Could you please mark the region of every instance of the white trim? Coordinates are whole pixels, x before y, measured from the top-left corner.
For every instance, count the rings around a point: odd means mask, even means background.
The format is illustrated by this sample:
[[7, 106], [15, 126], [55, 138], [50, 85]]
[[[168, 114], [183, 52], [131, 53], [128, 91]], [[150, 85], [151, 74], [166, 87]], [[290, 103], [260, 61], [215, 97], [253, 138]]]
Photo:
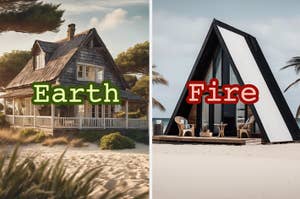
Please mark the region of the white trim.
[[254, 58], [244, 37], [240, 35], [228, 30], [221, 27], [218, 27], [226, 45], [231, 56], [234, 62], [242, 79], [245, 84], [252, 84], [256, 86], [259, 90], [259, 101], [253, 105], [257, 112], [270, 141], [271, 142], [277, 142], [294, 141], [287, 126], [283, 118], [271, 92]]

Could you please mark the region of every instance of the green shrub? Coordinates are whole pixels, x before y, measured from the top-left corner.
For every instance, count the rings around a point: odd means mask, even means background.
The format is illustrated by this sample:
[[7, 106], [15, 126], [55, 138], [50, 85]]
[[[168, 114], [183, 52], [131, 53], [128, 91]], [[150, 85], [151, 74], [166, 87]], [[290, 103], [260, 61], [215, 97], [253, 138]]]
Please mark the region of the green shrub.
[[103, 136], [100, 141], [100, 148], [105, 150], [106, 149], [120, 149], [135, 148], [135, 142], [129, 138], [120, 134], [120, 132], [116, 132], [108, 135]]
[[148, 130], [143, 130], [131, 129], [127, 129], [122, 132], [122, 135], [126, 136], [130, 138], [136, 142], [137, 142], [145, 144], [147, 144], [148, 146], [149, 142], [149, 135]]
[[39, 143], [45, 140], [47, 136], [45, 134], [43, 131], [41, 131], [34, 129], [23, 129], [20, 133], [21, 137], [26, 138], [28, 138], [29, 141], [27, 142], [33, 143], [31, 142], [35, 143]]
[[130, 138], [136, 142], [139, 142], [145, 144], [149, 144], [149, 137], [148, 130], [134, 129], [107, 129], [103, 130], [82, 130], [79, 132], [74, 134], [74, 137], [78, 138], [83, 139], [84, 142], [98, 142], [102, 137], [111, 133], [112, 132], [117, 131], [121, 133], [121, 135], [123, 135]]
[[[51, 164], [49, 159], [43, 161], [38, 164], [35, 163], [33, 158], [28, 157], [22, 160], [18, 158], [18, 147], [16, 147], [10, 157], [6, 154], [0, 156], [0, 198], [4, 198], [8, 199], [13, 198], [23, 199], [32, 198], [37, 199], [54, 198], [80, 198], [84, 199], [88, 198], [96, 186], [94, 179], [99, 175], [101, 169], [99, 167], [83, 170], [80, 166], [75, 172], [67, 174], [66, 167], [62, 160], [64, 152], [55, 164]], [[80, 175], [78, 171], [82, 171]], [[7, 160], [8, 156], [10, 160]], [[7, 164], [3, 164], [7, 161]]]
[[34, 129], [28, 128], [29, 129], [25, 129], [21, 130], [20, 134], [22, 135], [20, 136], [27, 137], [32, 136], [37, 134], [38, 132], [38, 131]]

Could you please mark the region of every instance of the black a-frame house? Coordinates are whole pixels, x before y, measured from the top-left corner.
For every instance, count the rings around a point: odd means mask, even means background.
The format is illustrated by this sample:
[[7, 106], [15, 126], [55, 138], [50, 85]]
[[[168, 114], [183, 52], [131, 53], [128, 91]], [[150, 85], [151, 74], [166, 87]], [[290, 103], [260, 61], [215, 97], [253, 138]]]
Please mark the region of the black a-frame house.
[[257, 131], [265, 143], [288, 142], [300, 139], [300, 130], [277, 83], [261, 50], [256, 39], [252, 36], [231, 26], [223, 23], [217, 20], [213, 20], [200, 52], [189, 77], [187, 81], [196, 80], [204, 80], [209, 81], [210, 78], [214, 77], [218, 78], [221, 85], [226, 84], [237, 83], [241, 85], [248, 84], [254, 84], [259, 90], [259, 101], [252, 105], [248, 105], [238, 104], [234, 105], [216, 104], [205, 104], [202, 99], [202, 104], [193, 105], [186, 103], [187, 91], [185, 86], [183, 90], [165, 132], [166, 135], [178, 135], [178, 129], [174, 119], [177, 116], [182, 116], [186, 118], [193, 118], [193, 121], [196, 125], [195, 135], [199, 136], [199, 133], [205, 122], [211, 131], [214, 131], [214, 123], [219, 122], [225, 122], [229, 124], [225, 134], [233, 136], [236, 132], [236, 125], [238, 121], [245, 121], [250, 111], [255, 118], [254, 131]]

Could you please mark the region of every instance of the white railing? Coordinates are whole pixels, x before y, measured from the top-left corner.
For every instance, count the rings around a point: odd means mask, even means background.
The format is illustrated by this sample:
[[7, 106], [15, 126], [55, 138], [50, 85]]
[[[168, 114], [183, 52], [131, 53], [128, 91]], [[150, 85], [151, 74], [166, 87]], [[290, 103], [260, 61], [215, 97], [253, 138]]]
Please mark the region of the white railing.
[[148, 126], [148, 121], [143, 119], [133, 119], [129, 118], [127, 121], [125, 118], [98, 118], [76, 117], [54, 117], [52, 120], [51, 116], [38, 116], [16, 115], [6, 115], [6, 119], [12, 126], [23, 127], [30, 127], [53, 128], [80, 128], [78, 129], [85, 128], [103, 128], [101, 129], [110, 128], [129, 128], [146, 129]]

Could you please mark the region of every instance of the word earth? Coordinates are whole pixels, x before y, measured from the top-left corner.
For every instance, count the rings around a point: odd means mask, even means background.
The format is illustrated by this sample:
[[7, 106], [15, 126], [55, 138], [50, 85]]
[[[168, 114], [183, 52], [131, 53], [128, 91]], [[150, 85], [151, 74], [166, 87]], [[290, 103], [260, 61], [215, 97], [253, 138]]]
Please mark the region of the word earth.
[[119, 89], [115, 87], [109, 82], [105, 81], [99, 85], [99, 86], [93, 83], [90, 83], [86, 86], [75, 86], [71, 87], [53, 86], [53, 88], [50, 84], [44, 83], [34, 83], [32, 86], [34, 93], [32, 99], [32, 103], [37, 105], [42, 104], [67, 104], [72, 105], [79, 104], [83, 104], [84, 102], [83, 98], [87, 97], [88, 101], [92, 104], [120, 104], [121, 102], [119, 96]]
[[205, 102], [209, 104], [236, 104], [239, 100], [245, 104], [252, 104], [257, 102], [259, 98], [259, 91], [254, 85], [250, 84], [246, 84], [242, 86], [237, 84], [227, 85], [222, 85], [222, 91], [219, 95], [219, 88], [218, 90], [219, 85], [218, 81], [215, 77], [210, 80], [210, 84], [207, 85], [205, 81], [190, 81], [187, 83], [188, 95], [186, 99], [187, 103], [192, 104], [197, 104], [201, 103], [201, 99], [203, 94], [209, 94], [205, 98]]

